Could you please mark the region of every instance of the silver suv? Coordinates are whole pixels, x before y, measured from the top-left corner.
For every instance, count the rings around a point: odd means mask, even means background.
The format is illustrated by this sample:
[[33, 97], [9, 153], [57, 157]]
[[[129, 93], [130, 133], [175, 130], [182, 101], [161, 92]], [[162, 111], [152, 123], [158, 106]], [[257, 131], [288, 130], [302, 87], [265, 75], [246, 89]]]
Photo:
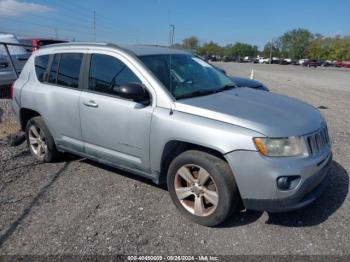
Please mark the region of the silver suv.
[[23, 130], [25, 130], [30, 151], [38, 160], [48, 162], [55, 160], [61, 152], [69, 152], [149, 178], [157, 184], [166, 183], [173, 202], [183, 215], [199, 224], [210, 226], [219, 224], [242, 204], [246, 209], [263, 210], [272, 212], [292, 210], [309, 204], [319, 196], [327, 184], [327, 175], [332, 157], [326, 122], [317, 109], [300, 101], [272, 93], [245, 88], [237, 88], [230, 78], [201, 59], [187, 52], [158, 46], [119, 46], [108, 44], [73, 43], [55, 45], [37, 50], [27, 62], [19, 78], [14, 84], [13, 97], [13, 109]]

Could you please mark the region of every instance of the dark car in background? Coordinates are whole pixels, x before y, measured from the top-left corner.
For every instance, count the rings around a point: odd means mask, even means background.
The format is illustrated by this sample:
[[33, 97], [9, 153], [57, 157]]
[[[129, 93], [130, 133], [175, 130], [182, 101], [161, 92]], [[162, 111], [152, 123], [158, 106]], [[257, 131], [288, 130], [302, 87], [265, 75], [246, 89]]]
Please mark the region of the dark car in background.
[[36, 50], [43, 46], [54, 44], [69, 42], [65, 40], [52, 39], [36, 38], [20, 38], [18, 39], [21, 44], [26, 45], [26, 47], [25, 47], [28, 52], [31, 53]]
[[[234, 83], [235, 83], [237, 87], [245, 87], [263, 91], [269, 91], [269, 90], [265, 85], [258, 81], [252, 79], [246, 78], [229, 76]], [[219, 67], [214, 66], [215, 68], [226, 75], [228, 75], [227, 74], [225, 70]]]
[[320, 66], [322, 65], [322, 62], [315, 60], [308, 60], [302, 63], [304, 64], [301, 65], [308, 67], [313, 67], [317, 68], [315, 67]]
[[334, 61], [326, 60], [327, 61], [322, 61], [321, 64], [322, 67], [334, 67], [335, 66], [335, 62]]

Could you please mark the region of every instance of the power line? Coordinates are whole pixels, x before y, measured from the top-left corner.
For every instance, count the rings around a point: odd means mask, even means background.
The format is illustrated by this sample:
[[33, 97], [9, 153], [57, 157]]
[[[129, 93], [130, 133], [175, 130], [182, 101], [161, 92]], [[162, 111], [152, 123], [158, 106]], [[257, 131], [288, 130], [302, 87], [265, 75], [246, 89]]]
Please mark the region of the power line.
[[[9, 28], [6, 29], [7, 32], [14, 34], [19, 34], [32, 37], [34, 36], [38, 37], [53, 38], [57, 38], [59, 28], [60, 30], [60, 39], [76, 39], [79, 41], [88, 41], [92, 39], [90, 37], [90, 39], [85, 36], [78, 35], [74, 32], [73, 31], [69, 31], [69, 32], [61, 28], [56, 27], [52, 27], [52, 28], [48, 26], [44, 27], [41, 25], [35, 24], [29, 26], [37, 28], [39, 29], [35, 29], [31, 28], [28, 30], [23, 31], [25, 30], [19, 31], [16, 27], [15, 29]], [[114, 42], [114, 39], [108, 36], [112, 36], [114, 34], [111, 34], [106, 31], [105, 31], [107, 35], [100, 40], [100, 41], [107, 42]], [[18, 23], [22, 25], [27, 25], [25, 22], [21, 21], [13, 21], [14, 23]], [[45, 34], [42, 32], [45, 31]], [[50, 31], [52, 32], [47, 32]]]
[[[67, 33], [73, 37], [76, 37], [76, 33], [85, 35], [83, 38], [87, 39], [92, 37], [95, 42], [96, 40], [96, 36], [99, 31], [100, 35], [99, 40], [106, 39], [113, 39], [113, 36], [120, 36], [124, 35], [137, 36], [136, 30], [130, 30], [123, 28], [117, 28], [114, 22], [110, 23], [105, 21], [113, 21], [101, 15], [99, 17], [96, 11], [79, 5], [74, 2], [68, 3], [63, 1], [51, 0], [52, 1], [57, 2], [51, 6], [61, 11], [56, 13], [55, 10], [47, 14], [36, 14], [32, 16], [35, 19], [30, 20], [30, 18], [25, 21], [19, 19], [7, 18], [3, 21], [11, 21], [25, 26], [31, 25], [35, 27], [49, 30], [53, 32], [53, 36], [63, 35], [61, 33]], [[35, 32], [32, 28], [30, 31]]]
[[[38, 18], [41, 19], [46, 19], [42, 22], [44, 23], [30, 21], [26, 20], [26, 21], [20, 19], [10, 18], [5, 18], [7, 19], [0, 17], [1, 20], [8, 21], [25, 25], [33, 25], [36, 27], [42, 28], [46, 28], [63, 31], [69, 32], [70, 34], [74, 34], [74, 32], [78, 32], [80, 33], [82, 32], [86, 34], [91, 35], [92, 32], [86, 29], [86, 25], [80, 24], [72, 25], [69, 21], [65, 21], [63, 20], [59, 21], [51, 20], [51, 22], [55, 22], [57, 23], [47, 24], [46, 17], [41, 17]], [[115, 31], [111, 31], [113, 30], [108, 28], [101, 26], [99, 28], [100, 31], [105, 33], [107, 34], [111, 34], [115, 33]], [[69, 31], [61, 26], [57, 26], [57, 24], [66, 24], [68, 25], [70, 29]]]
[[[13, 30], [9, 31], [7, 30], [0, 32], [2, 33], [13, 34], [18, 35], [24, 37], [33, 37], [33, 35], [28, 33], [27, 31], [23, 31], [19, 30], [15, 29], [17, 30]], [[54, 35], [50, 33], [45, 33], [47, 34], [42, 33], [42, 31], [32, 31], [35, 35], [37, 37], [47, 38], [49, 39], [54, 38]], [[73, 38], [67, 35], [61, 35], [61, 39], [63, 39], [68, 40]]]
[[[82, 5], [80, 5], [73, 1], [71, 1], [67, 4], [68, 3], [63, 0], [51, 0], [51, 2], [53, 1], [57, 3], [56, 6], [59, 6], [58, 3], [64, 6], [69, 9], [77, 11], [83, 13], [81, 12], [85, 12], [87, 14], [91, 14], [93, 11], [93, 9], [90, 9]], [[74, 7], [75, 5], [75, 9]]]
[[[29, 26], [27, 25], [29, 25], [41, 28], [47, 28], [51, 30], [54, 28], [57, 28], [57, 30], [59, 29], [61, 31], [72, 32], [70, 31], [65, 30], [67, 29], [60, 27], [55, 26], [57, 25], [44, 25], [40, 23], [38, 23], [31, 21], [25, 21], [17, 19], [11, 18], [4, 18], [0, 17], [0, 20], [9, 21], [16, 23], [17, 23]], [[88, 32], [86, 31], [79, 29], [79, 31]]]
[[[82, 5], [80, 5], [73, 1], [68, 4], [65, 1], [52, 0], [50, 0], [56, 2], [56, 4], [52, 6], [66, 10], [65, 11], [74, 13], [74, 15], [77, 15], [88, 21], [89, 23], [93, 23], [93, 18], [92, 15], [94, 11], [93, 9], [90, 9]], [[99, 16], [98, 18], [100, 22], [99, 23], [104, 27], [108, 28], [113, 31], [119, 31], [124, 32], [124, 30], [120, 28], [116, 28], [115, 23], [115, 21], [111, 20], [109, 17], [105, 16]], [[129, 29], [126, 33], [130, 34], [130, 30]], [[133, 31], [137, 30], [136, 29], [135, 27]], [[89, 17], [92, 18], [92, 19], [89, 19]], [[97, 16], [97, 11], [96, 14]]]

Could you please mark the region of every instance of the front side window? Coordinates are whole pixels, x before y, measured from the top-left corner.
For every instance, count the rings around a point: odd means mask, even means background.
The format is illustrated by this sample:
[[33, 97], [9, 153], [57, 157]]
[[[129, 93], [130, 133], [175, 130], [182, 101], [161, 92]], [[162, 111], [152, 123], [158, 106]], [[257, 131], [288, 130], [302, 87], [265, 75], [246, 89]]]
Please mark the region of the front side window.
[[116, 58], [111, 56], [98, 54], [93, 54], [91, 57], [89, 77], [89, 90], [114, 95], [118, 95], [117, 91], [119, 87], [129, 83], [142, 83], [139, 79], [125, 64]]
[[63, 53], [65, 54], [61, 54], [58, 71], [57, 78], [57, 84], [60, 85], [74, 88], [78, 88], [79, 82], [79, 77], [83, 54], [77, 53]]
[[230, 78], [209, 64], [197, 57], [189, 54], [163, 54], [159, 55], [148, 55], [139, 57], [141, 61], [145, 64], [170, 92], [176, 99], [186, 98], [191, 97], [209, 94], [235, 87], [235, 85]]
[[49, 55], [43, 55], [35, 57], [35, 69], [36, 75], [39, 81], [42, 82], [44, 81], [44, 75], [47, 69], [48, 64], [49, 60]]

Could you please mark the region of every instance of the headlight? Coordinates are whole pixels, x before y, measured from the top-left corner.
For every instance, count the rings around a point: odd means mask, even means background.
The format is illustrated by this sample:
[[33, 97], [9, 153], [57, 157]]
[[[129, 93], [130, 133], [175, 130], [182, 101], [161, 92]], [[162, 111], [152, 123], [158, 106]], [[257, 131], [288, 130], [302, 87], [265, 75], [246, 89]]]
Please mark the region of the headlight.
[[287, 157], [304, 155], [308, 155], [304, 141], [301, 137], [289, 137], [287, 138], [254, 138], [254, 141], [257, 148], [263, 156], [280, 157]]

